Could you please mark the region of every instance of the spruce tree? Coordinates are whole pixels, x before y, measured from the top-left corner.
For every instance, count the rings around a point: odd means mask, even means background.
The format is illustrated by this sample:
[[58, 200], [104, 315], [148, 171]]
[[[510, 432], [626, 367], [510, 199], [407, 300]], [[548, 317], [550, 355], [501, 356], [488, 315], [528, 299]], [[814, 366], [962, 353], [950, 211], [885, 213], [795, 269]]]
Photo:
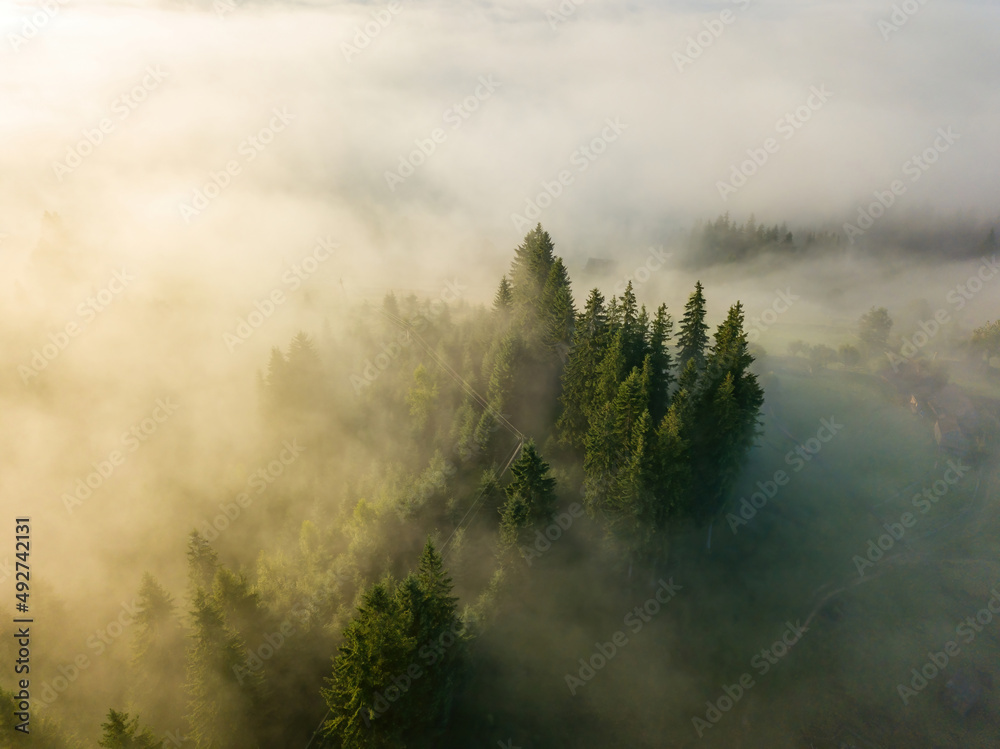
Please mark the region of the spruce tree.
[[433, 634], [440, 632], [452, 626], [456, 620], [457, 610], [457, 598], [451, 595], [453, 584], [443, 565], [443, 558], [429, 537], [420, 558], [416, 575], [420, 589], [431, 603], [426, 619], [421, 620], [426, 632]]
[[164, 745], [162, 740], [157, 740], [150, 729], [140, 727], [138, 716], [130, 719], [129, 714], [111, 709], [108, 713], [107, 721], [102, 724], [103, 734], [98, 744], [106, 749], [161, 749]]
[[139, 591], [132, 646], [132, 666], [136, 677], [135, 700], [150, 723], [158, 728], [167, 729], [170, 720], [181, 712], [180, 696], [184, 680], [183, 661], [177, 656], [184, 651], [184, 631], [176, 615], [176, 607], [171, 595], [148, 573], [144, 573]]
[[572, 338], [576, 313], [572, 296], [568, 274], [561, 258], [555, 258], [543, 291], [544, 315], [542, 321], [542, 344], [548, 349], [556, 353], [568, 352]]
[[550, 522], [554, 514], [555, 506], [555, 480], [549, 474], [549, 466], [538, 453], [533, 442], [528, 440], [524, 445], [518, 458], [511, 467], [513, 478], [505, 489], [507, 499], [501, 510], [501, 537], [504, 545], [511, 546], [520, 541], [529, 527]]
[[612, 296], [607, 304], [606, 319], [607, 330], [610, 336], [615, 335], [623, 326], [623, 312], [621, 304], [617, 297]]
[[636, 355], [633, 366], [640, 366], [644, 358], [651, 353], [650, 343], [652, 334], [650, 317], [645, 305], [641, 305], [639, 311], [637, 319], [637, 340], [635, 344]]
[[688, 512], [691, 507], [691, 497], [692, 481], [689, 448], [688, 429], [684, 419], [689, 413], [687, 391], [681, 390], [658, 427], [655, 438], [656, 442], [653, 472], [655, 476], [654, 491], [657, 497], [653, 523], [658, 530], [664, 530], [671, 518]]
[[[710, 460], [715, 469], [712, 482], [719, 487], [718, 496], [721, 501], [723, 492], [731, 486], [737, 477], [749, 445], [744, 443], [744, 427], [741, 407], [737, 399], [735, 380], [732, 372], [727, 372], [722, 382], [714, 392], [711, 407], [711, 413], [713, 418], [710, 447]], [[718, 507], [710, 507], [713, 512]]]
[[465, 641], [463, 629], [457, 615], [457, 599], [452, 596], [452, 583], [433, 544], [428, 539], [416, 571], [396, 584], [388, 577], [364, 592], [356, 614], [344, 631], [343, 642], [333, 662], [333, 673], [322, 692], [332, 716], [323, 727], [333, 746], [354, 748], [417, 747], [421, 749], [440, 746], [456, 690], [462, 679]]
[[633, 471], [648, 468], [645, 452], [649, 449], [649, 435], [648, 392], [650, 367], [648, 357], [642, 370], [635, 368], [618, 388], [615, 398], [603, 408], [599, 417], [592, 421], [587, 440], [587, 450], [584, 465], [587, 483], [586, 496], [590, 510], [616, 516], [632, 514], [636, 508], [631, 506], [635, 497], [627, 487], [632, 479], [638, 480], [631, 486], [638, 486], [647, 477], [635, 475], [629, 476], [626, 466], [632, 464]]
[[637, 432], [639, 421], [643, 413], [648, 411], [649, 401], [649, 386], [651, 371], [650, 357], [646, 357], [642, 369], [634, 368], [620, 387], [613, 405], [616, 437], [624, 450], [630, 453], [635, 449], [637, 441], [647, 436]]
[[433, 374], [425, 368], [423, 364], [418, 364], [413, 374], [412, 385], [407, 393], [406, 400], [408, 404], [414, 430], [417, 435], [428, 436], [428, 427], [432, 422], [432, 416], [437, 410], [437, 405], [439, 397], [439, 387]]
[[[640, 315], [635, 294], [630, 280], [622, 296], [620, 309], [622, 341], [625, 365], [625, 371], [630, 372], [632, 368], [641, 366], [646, 353], [645, 343], [646, 329], [645, 322]], [[646, 315], [644, 309], [642, 315]]]
[[678, 356], [678, 365], [681, 371], [686, 368], [688, 361], [694, 361], [699, 370], [704, 369], [708, 337], [707, 330], [705, 301], [702, 284], [699, 280], [685, 307], [685, 312], [680, 324], [678, 340], [679, 351]]
[[343, 632], [343, 641], [333, 662], [333, 674], [322, 691], [331, 715], [323, 730], [333, 746], [348, 749], [404, 749], [416, 726], [411, 725], [414, 717], [406, 708], [407, 694], [397, 695], [392, 703], [385, 694], [394, 681], [406, 673], [417, 652], [417, 640], [408, 632], [410, 623], [392, 579], [385, 579], [373, 585], [364, 593], [356, 614]]
[[624, 454], [621, 466], [611, 486], [604, 508], [605, 514], [610, 521], [612, 530], [624, 544], [630, 562], [651, 556], [653, 550], [651, 545], [657, 530], [654, 524], [656, 501], [652, 488], [653, 470], [652, 434], [649, 410], [643, 410], [635, 424]]
[[586, 510], [593, 517], [599, 516], [606, 506], [609, 496], [614, 490], [613, 483], [620, 466], [621, 447], [616, 438], [614, 409], [612, 402], [605, 402], [600, 408], [595, 410], [591, 417], [585, 442], [584, 467], [584, 493]]
[[292, 407], [302, 411], [313, 411], [326, 405], [325, 390], [325, 382], [322, 363], [312, 338], [304, 332], [299, 332], [290, 343], [285, 367], [288, 387], [287, 401]]
[[591, 412], [601, 404], [610, 403], [616, 396], [619, 388], [629, 371], [626, 367], [626, 359], [624, 347], [624, 333], [620, 327], [614, 334], [604, 352], [604, 356], [593, 375], [596, 381], [596, 387], [594, 393], [594, 400], [587, 408]]
[[677, 397], [681, 391], [685, 392], [688, 397], [692, 397], [699, 391], [702, 378], [701, 374], [694, 359], [689, 359], [680, 374], [678, 381], [678, 388], [671, 400], [672, 403]]
[[429, 538], [423, 550], [416, 573], [409, 576], [401, 587], [411, 623], [410, 634], [417, 640], [417, 655], [422, 657], [427, 666], [425, 680], [412, 688], [412, 710], [429, 729], [423, 737], [427, 741], [439, 739], [441, 730], [447, 725], [455, 693], [461, 680], [465, 659], [465, 632], [457, 613], [457, 598], [452, 595], [453, 583], [444, 568], [442, 558]]
[[247, 641], [258, 641], [267, 633], [266, 617], [259, 593], [252, 586], [244, 574], [235, 572], [225, 567], [219, 567], [212, 588], [212, 596], [225, 618], [227, 627]]
[[516, 388], [518, 371], [523, 361], [523, 342], [517, 330], [510, 330], [497, 344], [493, 352], [486, 396], [488, 407], [482, 413], [476, 431], [475, 440], [480, 450], [487, 451], [492, 447], [492, 437], [497, 428], [497, 415], [503, 415], [512, 402], [517, 400]]
[[263, 680], [259, 671], [247, 669], [247, 649], [240, 636], [227, 626], [221, 607], [211, 594], [198, 588], [192, 602], [193, 635], [187, 658], [188, 670], [187, 686], [188, 704], [187, 719], [191, 736], [199, 747], [206, 749], [239, 749], [256, 746], [255, 728], [260, 728], [257, 718], [260, 705], [259, 694]]
[[166, 632], [172, 630], [176, 626], [175, 607], [172, 596], [147, 572], [143, 576], [139, 591], [133, 643], [133, 654], [136, 661], [145, 661], [153, 656], [153, 652]]
[[189, 587], [193, 591], [199, 588], [210, 589], [214, 581], [216, 571], [219, 566], [218, 556], [211, 544], [196, 531], [192, 531], [189, 535], [187, 554], [189, 573]]
[[542, 295], [554, 261], [552, 238], [539, 225], [527, 233], [521, 245], [516, 248], [510, 274], [515, 311], [519, 319], [533, 331], [536, 327], [540, 316]]
[[653, 543], [660, 528], [656, 524], [658, 498], [655, 491], [657, 486], [657, 435], [653, 430], [649, 407], [649, 388], [651, 373], [651, 356], [647, 356], [641, 369], [635, 367], [620, 386], [613, 402], [606, 404], [598, 418], [591, 422], [584, 465], [586, 479], [585, 492], [588, 512], [607, 521], [611, 532], [624, 544], [629, 561], [655, 556], [656, 548]]
[[760, 408], [763, 403], [763, 391], [750, 367], [754, 361], [748, 350], [747, 337], [744, 330], [742, 305], [738, 302], [730, 308], [726, 319], [718, 328], [699, 392], [695, 394], [693, 420], [696, 428], [693, 434], [692, 447], [695, 460], [695, 475], [701, 477], [703, 501], [695, 513], [705, 519], [717, 510], [758, 434]]
[[589, 427], [590, 412], [596, 400], [595, 395], [597, 388], [595, 373], [604, 355], [606, 324], [604, 298], [596, 287], [590, 293], [584, 309], [580, 314], [575, 324], [573, 342], [567, 364], [563, 374], [560, 401], [562, 408], [557, 424], [560, 441], [579, 449], [583, 447]]
[[470, 397], [466, 396], [462, 404], [456, 412], [453, 422], [452, 435], [457, 451], [462, 460], [467, 460], [475, 454], [478, 448], [475, 439], [475, 433], [478, 420], [475, 408]]
[[499, 533], [501, 548], [505, 551], [519, 544], [526, 536], [525, 530], [531, 527], [531, 509], [528, 498], [522, 495], [516, 495], [508, 497], [500, 509], [500, 522]]
[[290, 390], [286, 359], [279, 347], [273, 345], [270, 355], [267, 372], [264, 378], [264, 382], [266, 394], [265, 405], [272, 411], [287, 406], [289, 402]]
[[501, 278], [499, 286], [494, 298], [493, 305], [494, 312], [506, 321], [511, 313], [513, 308], [513, 294], [511, 284], [506, 275]]
[[664, 416], [669, 405], [669, 398], [673, 380], [672, 370], [673, 364], [669, 346], [673, 330], [673, 320], [666, 310], [666, 305], [661, 304], [652, 323], [648, 347], [651, 364], [650, 387], [650, 413], [654, 424], [658, 424]]

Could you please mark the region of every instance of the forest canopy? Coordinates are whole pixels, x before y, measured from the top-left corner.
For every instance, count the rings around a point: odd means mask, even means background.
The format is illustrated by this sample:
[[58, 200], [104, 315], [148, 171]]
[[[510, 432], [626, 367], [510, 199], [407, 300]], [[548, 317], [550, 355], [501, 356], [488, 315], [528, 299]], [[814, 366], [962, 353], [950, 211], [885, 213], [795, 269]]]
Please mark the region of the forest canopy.
[[[99, 743], [104, 747], [159, 747], [182, 715], [186, 745], [207, 749], [292, 746], [371, 747], [439, 747], [455, 723], [477, 722], [461, 692], [477, 673], [477, 638], [496, 623], [499, 604], [523, 587], [537, 536], [558, 518], [570, 497], [580, 496], [587, 515], [604, 530], [605, 544], [593, 553], [603, 555], [626, 581], [639, 569], [662, 575], [674, 526], [707, 524], [717, 516], [758, 433], [763, 391], [751, 369], [742, 304], [736, 303], [713, 331], [707, 320], [705, 289], [698, 282], [675, 320], [665, 302], [647, 310], [629, 284], [621, 295], [608, 297], [594, 287], [578, 309], [568, 273], [548, 233], [539, 225], [524, 236], [489, 308], [437, 305], [388, 294], [353, 334], [374, 353], [363, 376], [335, 377], [336, 343], [299, 333], [284, 350], [275, 346], [259, 378], [260, 419], [266, 431], [298, 438], [275, 440], [276, 466], [299, 467], [300, 479], [282, 487], [289, 510], [274, 518], [279, 535], [297, 534], [294, 551], [233, 547], [225, 530], [249, 504], [251, 493], [219, 498], [224, 517], [192, 530], [187, 539], [187, 589], [176, 597], [147, 572], [138, 592], [128, 703], [110, 706]], [[342, 427], [361, 443], [385, 433], [377, 466], [353, 467], [331, 436]], [[281, 474], [269, 468], [247, 484], [267, 488]], [[473, 558], [465, 550], [473, 543], [491, 553]], [[59, 727], [42, 722], [36, 742]]]

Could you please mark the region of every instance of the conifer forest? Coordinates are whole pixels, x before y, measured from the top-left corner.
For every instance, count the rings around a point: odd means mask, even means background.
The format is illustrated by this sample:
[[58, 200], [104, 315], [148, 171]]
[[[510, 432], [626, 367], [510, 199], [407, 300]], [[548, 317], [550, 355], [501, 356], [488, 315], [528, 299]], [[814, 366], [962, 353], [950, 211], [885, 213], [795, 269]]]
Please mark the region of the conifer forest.
[[0, 262], [0, 749], [993, 749], [1000, 745], [1000, 101], [1000, 7], [982, 2], [739, 1], [603, 4], [583, 0], [19, 0], [1, 8]]

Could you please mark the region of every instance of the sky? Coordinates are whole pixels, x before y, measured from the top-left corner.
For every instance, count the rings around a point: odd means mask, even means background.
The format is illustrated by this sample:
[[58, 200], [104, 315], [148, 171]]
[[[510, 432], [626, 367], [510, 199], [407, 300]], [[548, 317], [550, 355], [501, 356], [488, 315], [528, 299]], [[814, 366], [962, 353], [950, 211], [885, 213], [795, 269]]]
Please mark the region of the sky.
[[[449, 273], [494, 280], [528, 227], [541, 220], [573, 271], [591, 257], [613, 257], [671, 241], [697, 221], [729, 211], [735, 219], [826, 226], [838, 231], [897, 180], [903, 187], [889, 210], [896, 216], [997, 218], [1000, 189], [1000, 47], [995, 43], [1000, 7], [988, 2], [637, 2], [538, 2], [258, 3], [233, 0], [151, 4], [68, 1], [0, 5], [0, 90], [3, 94], [0, 217], [5, 253], [17, 272], [30, 258], [45, 210], [59, 213], [79, 247], [138, 257], [144, 266], [171, 271], [189, 264], [224, 287], [237, 257], [238, 274], [271, 276], [320, 236], [333, 234], [351, 251], [337, 270], [353, 287], [437, 289]], [[194, 212], [195, 191], [227, 179], [226, 164], [239, 172]]]

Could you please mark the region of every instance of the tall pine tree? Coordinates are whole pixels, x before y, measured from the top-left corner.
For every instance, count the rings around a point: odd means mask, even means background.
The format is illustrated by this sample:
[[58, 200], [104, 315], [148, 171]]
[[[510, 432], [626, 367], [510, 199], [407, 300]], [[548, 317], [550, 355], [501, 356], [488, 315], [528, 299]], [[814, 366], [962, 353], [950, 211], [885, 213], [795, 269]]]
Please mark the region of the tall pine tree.
[[191, 736], [199, 747], [205, 749], [238, 749], [257, 746], [257, 731], [262, 727], [257, 718], [261, 706], [262, 674], [258, 671], [250, 671], [246, 668], [247, 650], [242, 638], [226, 624], [222, 608], [212, 595], [198, 588], [192, 602], [193, 635], [187, 658], [188, 670], [187, 690], [188, 698], [188, 722]]
[[568, 352], [572, 339], [576, 313], [568, 274], [561, 258], [555, 258], [543, 291], [543, 299], [542, 342], [545, 347], [558, 355], [564, 356]]
[[743, 329], [744, 318], [741, 304], [737, 302], [730, 309], [726, 319], [718, 328], [698, 393], [694, 397], [694, 413], [692, 418], [695, 428], [692, 444], [695, 460], [695, 475], [702, 479], [701, 494], [703, 500], [695, 514], [705, 519], [719, 508], [749, 450], [755, 444], [760, 420], [760, 409], [763, 403], [763, 391], [750, 367], [755, 359], [749, 353], [746, 333]]
[[691, 460], [689, 449], [688, 426], [684, 421], [689, 414], [687, 391], [682, 390], [674, 400], [660, 424], [655, 435], [656, 443], [653, 466], [654, 479], [653, 490], [657, 499], [652, 522], [659, 531], [665, 530], [670, 519], [689, 512], [692, 504], [692, 485]]
[[144, 573], [139, 591], [132, 646], [132, 665], [136, 678], [135, 699], [147, 720], [158, 729], [166, 730], [175, 716], [181, 713], [183, 707], [180, 698], [184, 681], [183, 661], [177, 657], [184, 650], [184, 631], [176, 614], [176, 607], [171, 595], [148, 573]]
[[651, 356], [646, 356], [641, 369], [635, 367], [620, 386], [613, 402], [606, 404], [599, 417], [592, 421], [584, 464], [586, 478], [585, 493], [588, 510], [607, 521], [612, 532], [625, 546], [630, 561], [650, 555], [651, 545], [656, 529], [654, 525], [656, 498], [653, 491], [655, 478], [655, 441], [649, 409], [649, 388], [651, 376]]
[[538, 224], [536, 228], [527, 233], [521, 245], [516, 248], [510, 274], [515, 312], [518, 319], [532, 334], [537, 330], [542, 308], [543, 294], [552, 267], [554, 263], [553, 244], [550, 235]]
[[429, 538], [420, 557], [417, 571], [404, 580], [401, 589], [410, 617], [410, 633], [418, 643], [417, 656], [422, 658], [427, 667], [423, 682], [413, 688], [411, 706], [415, 715], [429, 726], [428, 738], [436, 745], [449, 720], [456, 691], [461, 683], [465, 661], [465, 632], [457, 612], [457, 598], [452, 595], [453, 583], [444, 568], [442, 558]]
[[596, 398], [597, 383], [594, 374], [603, 359], [606, 342], [606, 312], [604, 308], [604, 298], [596, 287], [590, 293], [584, 309], [579, 315], [575, 325], [573, 342], [562, 380], [562, 392], [560, 399], [562, 410], [557, 423], [560, 441], [579, 449], [583, 447], [589, 427], [589, 420]]
[[646, 347], [646, 341], [645, 310], [640, 313], [632, 285], [631, 280], [622, 295], [621, 304], [621, 325], [622, 341], [626, 372], [630, 372], [634, 367], [640, 367], [647, 352]]
[[513, 294], [511, 284], [506, 275], [502, 277], [493, 301], [493, 311], [505, 322], [509, 317], [513, 309]]
[[708, 327], [705, 321], [706, 315], [705, 300], [702, 283], [698, 281], [685, 307], [685, 312], [680, 324], [678, 340], [679, 351], [678, 356], [678, 368], [683, 372], [689, 361], [694, 361], [698, 371], [704, 368], [706, 357], [706, 348], [708, 340]]
[[498, 426], [498, 415], [504, 415], [511, 404], [517, 401], [518, 393], [518, 376], [524, 361], [524, 346], [518, 330], [511, 330], [496, 343], [487, 360], [491, 365], [486, 396], [488, 407], [483, 411], [476, 429], [475, 438], [479, 450], [488, 451], [493, 445], [493, 436]]
[[506, 501], [501, 510], [501, 540], [506, 547], [510, 547], [524, 540], [528, 528], [549, 522], [553, 516], [555, 507], [555, 480], [549, 474], [549, 466], [538, 453], [533, 442], [528, 440], [524, 445], [518, 458], [511, 467], [513, 478], [511, 482], [505, 489]]
[[419, 728], [414, 724], [416, 717], [406, 706], [405, 694], [400, 695], [398, 686], [391, 695], [395, 698], [391, 703], [386, 694], [387, 688], [393, 686], [393, 680], [405, 675], [417, 652], [417, 640], [411, 635], [407, 612], [392, 580], [387, 578], [373, 585], [364, 593], [356, 614], [343, 632], [343, 641], [333, 662], [333, 674], [323, 692], [331, 716], [324, 725], [324, 731], [333, 746], [348, 749], [405, 749], [408, 738]]
[[418, 747], [422, 749], [440, 746], [464, 665], [465, 632], [457, 614], [457, 599], [452, 596], [452, 583], [433, 544], [428, 539], [416, 571], [397, 584], [388, 577], [364, 592], [357, 613], [344, 631], [343, 642], [333, 664], [333, 674], [322, 692], [332, 716], [323, 727], [333, 746], [353, 749]]
[[673, 320], [667, 312], [666, 305], [660, 304], [650, 330], [648, 346], [651, 365], [650, 382], [650, 413], [654, 424], [658, 424], [663, 418], [667, 411], [673, 379], [672, 371], [673, 363], [669, 347], [673, 331]]

